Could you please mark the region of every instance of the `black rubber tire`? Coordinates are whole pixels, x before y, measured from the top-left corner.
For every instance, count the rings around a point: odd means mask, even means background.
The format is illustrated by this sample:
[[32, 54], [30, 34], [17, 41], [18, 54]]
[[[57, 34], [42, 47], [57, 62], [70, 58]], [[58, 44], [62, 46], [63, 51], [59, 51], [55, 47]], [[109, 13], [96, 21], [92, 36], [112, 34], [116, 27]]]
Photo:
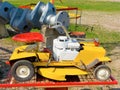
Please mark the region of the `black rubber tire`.
[[[108, 80], [109, 79], [111, 74], [111, 70], [108, 66], [104, 65], [99, 65], [101, 66], [96, 67], [94, 71], [94, 76], [97, 80], [104, 81]], [[99, 70], [101, 70], [102, 69], [106, 69], [107, 70], [109, 74], [108, 74], [107, 78], [101, 79], [97, 76]]]
[[[16, 62], [15, 62], [12, 67], [11, 70], [12, 75], [15, 79], [16, 80], [20, 82], [23, 82], [31, 80], [35, 73], [35, 70], [33, 64], [29, 61], [25, 60], [21, 60]], [[26, 69], [29, 69], [29, 75], [26, 76], [28, 77], [21, 77], [18, 75], [17, 74], [17, 69], [23, 66], [28, 68]], [[20, 72], [20, 71], [19, 70], [19, 72]], [[24, 71], [23, 72], [24, 74]]]

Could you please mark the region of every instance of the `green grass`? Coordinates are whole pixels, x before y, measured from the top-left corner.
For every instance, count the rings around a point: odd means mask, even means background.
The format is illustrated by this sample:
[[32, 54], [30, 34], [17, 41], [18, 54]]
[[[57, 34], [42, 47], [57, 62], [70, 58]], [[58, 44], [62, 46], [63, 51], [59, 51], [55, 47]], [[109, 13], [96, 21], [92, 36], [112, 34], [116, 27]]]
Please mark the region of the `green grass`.
[[[115, 11], [120, 12], [120, 2], [111, 2], [103, 1], [89, 0], [63, 0], [63, 4], [62, 2], [61, 4], [59, 0], [56, 0], [55, 3], [55, 5], [66, 6], [71, 6], [69, 7], [73, 6], [71, 7], [77, 7], [83, 10], [87, 10], [102, 11], [109, 11], [110, 12]], [[39, 0], [5, 0], [3, 1], [7, 1], [15, 5], [16, 6], [24, 5], [32, 3], [36, 3], [39, 2]], [[49, 1], [50, 0], [40, 0], [40, 1], [45, 2], [45, 3]]]
[[2, 0], [5, 1], [10, 2], [12, 4], [18, 7], [18, 6], [25, 5], [33, 3], [35, 3], [35, 4], [39, 2], [40, 1], [45, 2], [46, 3], [50, 1], [48, 0]]
[[[87, 0], [70, 0], [72, 3], [70, 5], [71, 6], [77, 7], [83, 9], [84, 10], [88, 10], [101, 11], [120, 11], [120, 3], [118, 2], [108, 2], [106, 1], [107, 2], [103, 1]], [[70, 3], [66, 3], [66, 5], [69, 5], [69, 4]]]

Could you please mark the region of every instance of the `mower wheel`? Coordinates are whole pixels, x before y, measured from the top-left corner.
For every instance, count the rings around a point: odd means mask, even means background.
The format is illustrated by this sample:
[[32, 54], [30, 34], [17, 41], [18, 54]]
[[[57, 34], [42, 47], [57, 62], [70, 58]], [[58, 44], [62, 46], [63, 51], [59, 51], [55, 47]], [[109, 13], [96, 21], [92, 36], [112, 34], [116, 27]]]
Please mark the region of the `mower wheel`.
[[35, 70], [33, 65], [30, 61], [24, 60], [19, 60], [21, 61], [16, 61], [18, 62], [14, 63], [11, 69], [12, 76], [16, 79], [15, 80], [22, 82], [23, 82], [31, 80], [35, 73]]
[[109, 67], [105, 65], [101, 65], [97, 67], [96, 67], [94, 71], [94, 74], [95, 78], [101, 81], [105, 81], [109, 79], [111, 74], [111, 71]]

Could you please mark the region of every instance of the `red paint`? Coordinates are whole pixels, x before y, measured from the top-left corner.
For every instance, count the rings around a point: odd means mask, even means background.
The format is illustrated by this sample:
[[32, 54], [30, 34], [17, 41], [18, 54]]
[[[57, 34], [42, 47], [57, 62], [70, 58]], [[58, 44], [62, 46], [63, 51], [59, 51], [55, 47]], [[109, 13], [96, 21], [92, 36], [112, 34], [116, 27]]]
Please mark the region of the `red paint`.
[[24, 6], [19, 6], [19, 8], [26, 9], [31, 9], [31, 6], [30, 5], [26, 5]]
[[74, 7], [76, 8], [72, 7], [68, 7], [64, 8], [60, 8], [56, 10], [58, 11], [69, 10], [78, 10], [78, 8]]
[[99, 46], [100, 45], [99, 41], [95, 40], [94, 41], [95, 46]]
[[10, 62], [8, 61], [4, 62], [8, 65], [10, 65]]
[[29, 82], [25, 83], [26, 82], [22, 83], [15, 83], [9, 84], [11, 83], [6, 83], [0, 84], [0, 88], [4, 88], [7, 87], [5, 88], [16, 87], [29, 87], [33, 86], [31, 87], [38, 86], [40, 87], [43, 88], [41, 87], [45, 88], [49, 88], [64, 87], [74, 87], [78, 86], [81, 87], [79, 86], [92, 85], [114, 85], [119, 83], [112, 77], [109, 78], [112, 80], [108, 81], [91, 81], [87, 82], [89, 81], [81, 82], [33, 82], [29, 83], [31, 82], [27, 83]]

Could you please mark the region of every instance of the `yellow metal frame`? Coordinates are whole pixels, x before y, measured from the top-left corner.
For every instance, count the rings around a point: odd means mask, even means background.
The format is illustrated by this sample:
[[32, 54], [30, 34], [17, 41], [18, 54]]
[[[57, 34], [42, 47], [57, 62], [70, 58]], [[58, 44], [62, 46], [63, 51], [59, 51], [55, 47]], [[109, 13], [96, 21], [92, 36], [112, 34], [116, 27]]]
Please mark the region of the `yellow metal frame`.
[[[51, 54], [48, 52], [41, 51], [37, 51], [37, 52], [33, 50], [34, 51], [26, 51], [26, 49], [28, 46], [29, 45], [21, 46], [15, 49], [12, 55], [11, 54], [10, 62], [13, 61], [19, 60], [21, 59], [25, 59], [25, 57], [27, 61], [27, 58], [35, 57], [39, 58], [39, 61], [36, 61], [32, 62], [35, 68], [36, 67], [40, 67], [37, 72], [41, 75], [48, 78], [56, 80], [66, 80], [65, 77], [67, 75], [85, 75], [89, 74], [87, 70], [86, 69], [86, 68], [89, 69], [97, 64], [101, 62], [107, 62], [111, 61], [111, 59], [105, 56], [106, 52], [104, 48], [102, 47], [97, 47], [92, 43], [84, 43], [85, 45], [83, 46], [83, 50], [80, 50], [79, 54], [77, 56], [74, 60], [70, 61], [72, 60], [60, 60], [60, 63], [59, 61], [51, 60], [50, 59]], [[50, 60], [51, 62], [48, 61]]]
[[65, 67], [60, 68], [52, 67], [53, 68], [49, 67], [51, 68], [39, 68], [38, 73], [43, 76], [47, 78], [50, 77], [48, 78], [61, 81], [66, 80], [65, 76], [68, 75], [86, 75], [89, 73], [83, 70], [81, 70], [79, 69], [74, 67], [70, 67], [64, 68]]
[[43, 52], [38, 52], [40, 51], [37, 52], [33, 50], [34, 51], [26, 51], [26, 48], [29, 46], [27, 45], [23, 46], [21, 46], [15, 49], [13, 53], [10, 58], [10, 61], [15, 60], [26, 58], [33, 57], [37, 57], [38, 55], [38, 57], [41, 61], [45, 61], [49, 60], [50, 54], [51, 53]]

